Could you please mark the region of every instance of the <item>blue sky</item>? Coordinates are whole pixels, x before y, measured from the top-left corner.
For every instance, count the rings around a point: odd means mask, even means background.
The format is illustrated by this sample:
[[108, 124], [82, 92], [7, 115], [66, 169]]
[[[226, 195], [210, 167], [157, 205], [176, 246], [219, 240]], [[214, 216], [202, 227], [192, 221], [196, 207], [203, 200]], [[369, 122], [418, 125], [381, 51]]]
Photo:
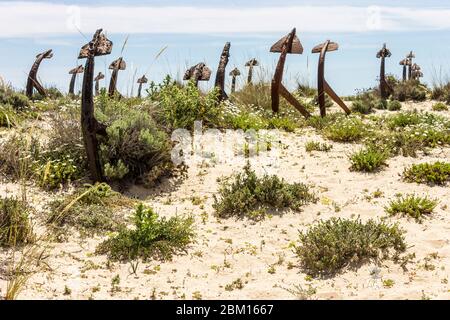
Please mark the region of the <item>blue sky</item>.
[[[278, 56], [269, 52], [270, 46], [296, 26], [305, 51], [303, 55], [293, 55], [288, 57], [285, 83], [292, 88], [298, 78], [315, 85], [318, 55], [310, 53], [313, 46], [330, 39], [340, 44], [340, 50], [327, 55], [326, 74], [329, 83], [342, 95], [353, 94], [354, 90], [374, 86], [379, 72], [379, 62], [375, 55], [385, 41], [393, 54], [387, 62], [387, 72], [401, 76], [401, 68], [397, 63], [412, 49], [416, 54], [416, 62], [422, 66], [425, 75], [424, 82], [431, 83], [442, 71], [443, 78], [450, 72], [450, 3], [446, 1], [364, 1], [293, 1], [289, 0], [279, 1], [268, 0], [232, 1], [197, 0], [191, 1], [124, 1], [120, 0], [94, 1], [0, 1], [0, 9], [4, 17], [0, 21], [0, 51], [3, 57], [0, 61], [0, 76], [18, 88], [23, 88], [30, 67], [36, 54], [50, 48], [54, 49], [54, 58], [43, 62], [39, 76], [44, 84], [57, 86], [62, 90], [67, 91], [70, 78], [67, 71], [84, 62], [76, 60], [80, 47], [87, 42], [97, 27], [103, 27], [114, 44], [112, 55], [97, 59], [97, 70], [106, 74], [109, 81], [109, 63], [120, 56], [124, 39], [130, 36], [123, 54], [129, 67], [119, 75], [119, 88], [123, 94], [130, 93], [135, 77], [147, 72], [147, 77], [158, 82], [167, 74], [179, 79], [187, 67], [203, 61], [215, 71], [224, 42], [230, 41], [232, 45], [229, 70], [237, 66], [245, 75], [245, 62], [254, 57], [261, 61], [261, 67], [256, 71], [258, 76], [269, 79], [272, 75]], [[214, 73], [211, 81], [201, 85], [206, 90], [213, 85]], [[155, 57], [164, 46], [168, 47], [156, 62]]]

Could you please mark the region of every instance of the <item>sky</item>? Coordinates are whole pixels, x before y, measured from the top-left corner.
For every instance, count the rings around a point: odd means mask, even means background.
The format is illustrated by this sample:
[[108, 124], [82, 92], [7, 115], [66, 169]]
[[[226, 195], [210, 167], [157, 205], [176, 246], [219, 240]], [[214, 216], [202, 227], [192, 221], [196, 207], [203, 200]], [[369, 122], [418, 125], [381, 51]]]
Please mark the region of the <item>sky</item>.
[[[241, 87], [246, 79], [245, 62], [255, 57], [261, 62], [255, 71], [255, 77], [270, 81], [279, 55], [269, 52], [269, 47], [295, 27], [305, 50], [303, 55], [288, 55], [284, 84], [293, 89], [298, 81], [315, 86], [318, 55], [310, 53], [312, 48], [328, 39], [340, 44], [339, 50], [326, 55], [326, 79], [339, 95], [355, 94], [355, 90], [376, 86], [380, 63], [375, 55], [385, 42], [393, 55], [386, 62], [387, 72], [401, 77], [402, 68], [399, 63], [411, 49], [416, 53], [415, 62], [421, 65], [424, 75], [423, 81], [429, 84], [446, 79], [450, 72], [450, 2], [446, 0], [415, 1], [395, 0], [388, 1], [346, 0], [339, 1], [323, 0], [310, 1], [276, 0], [221, 1], [209, 0], [196, 0], [186, 1], [168, 0], [46, 1], [0, 1], [0, 77], [20, 90], [24, 88], [27, 75], [36, 55], [48, 49], [53, 49], [55, 57], [42, 63], [38, 76], [45, 86], [53, 85], [64, 91], [68, 90], [70, 78], [69, 71], [85, 61], [77, 59], [80, 48], [89, 41], [97, 28], [103, 28], [114, 45], [112, 55], [96, 58], [96, 69], [107, 75], [104, 87], [110, 79], [109, 64], [122, 55], [127, 63], [127, 69], [119, 74], [119, 91], [127, 95], [136, 94], [136, 79], [144, 74], [151, 80], [159, 82], [168, 74], [179, 81], [187, 68], [203, 61], [214, 71], [210, 81], [200, 85], [206, 90], [213, 86], [219, 58], [225, 42], [231, 41], [231, 54], [228, 70], [238, 67], [243, 75], [237, 81]], [[78, 90], [82, 80], [80, 76], [77, 81]]]

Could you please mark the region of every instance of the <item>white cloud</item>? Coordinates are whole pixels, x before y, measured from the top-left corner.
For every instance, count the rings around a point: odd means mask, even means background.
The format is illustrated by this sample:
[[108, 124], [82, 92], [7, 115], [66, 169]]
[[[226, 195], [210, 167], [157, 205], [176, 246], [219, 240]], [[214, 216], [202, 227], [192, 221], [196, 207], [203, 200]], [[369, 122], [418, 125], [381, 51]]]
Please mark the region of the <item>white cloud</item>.
[[189, 7], [185, 6], [169, 7], [134, 6], [92, 6], [86, 5], [78, 7], [60, 4], [41, 2], [10, 2], [0, 2], [0, 10], [3, 14], [0, 20], [0, 37], [23, 37], [74, 34], [80, 30], [88, 35], [100, 26], [111, 33], [227, 33], [260, 32], [286, 32], [296, 25], [299, 32], [363, 32], [375, 30], [390, 31], [440, 29], [450, 28], [450, 9], [425, 9], [393, 7], [319, 6], [217, 8]]

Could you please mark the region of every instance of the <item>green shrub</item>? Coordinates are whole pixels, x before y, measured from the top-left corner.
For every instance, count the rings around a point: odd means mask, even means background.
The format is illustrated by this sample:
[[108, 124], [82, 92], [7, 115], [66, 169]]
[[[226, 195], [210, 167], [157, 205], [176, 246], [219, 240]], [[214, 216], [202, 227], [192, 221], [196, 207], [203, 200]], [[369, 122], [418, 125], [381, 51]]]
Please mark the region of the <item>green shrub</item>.
[[134, 101], [123, 100], [117, 101], [109, 98], [105, 95], [100, 97], [96, 114], [99, 121], [107, 125], [107, 136], [100, 139], [100, 154], [106, 178], [110, 180], [119, 180], [136, 179], [143, 180], [145, 183], [152, 184], [155, 179], [171, 170], [170, 152], [171, 148], [171, 143], [166, 132], [162, 131], [150, 115], [150, 110], [146, 109], [146, 106], [137, 105], [133, 105]]
[[401, 110], [402, 106], [400, 101], [394, 100], [392, 100], [388, 102], [387, 110], [388, 109], [390, 111], [397, 111]]
[[438, 85], [433, 88], [431, 95], [432, 100], [437, 100], [445, 102], [445, 103], [450, 104], [450, 82], [446, 83], [443, 83]]
[[375, 105], [375, 109], [381, 110], [385, 110], [388, 109], [388, 101], [383, 99], [379, 99], [376, 103]]
[[167, 77], [162, 84], [157, 85], [153, 83], [150, 84], [149, 95], [149, 100], [157, 104], [157, 119], [170, 130], [182, 128], [193, 130], [195, 121], [203, 121], [204, 126], [218, 126], [220, 122], [221, 106], [217, 101], [218, 90], [217, 87], [204, 96], [193, 82], [188, 82], [184, 87], [177, 84], [168, 77]]
[[405, 251], [407, 247], [403, 236], [404, 232], [396, 225], [390, 225], [383, 222], [378, 222], [371, 220], [364, 223], [357, 219], [353, 220], [332, 218], [332, 219], [318, 222], [316, 225], [312, 226], [305, 232], [301, 232], [299, 236], [300, 243], [295, 247], [295, 252], [299, 258], [302, 266], [307, 273], [314, 276], [327, 275], [333, 274], [348, 266], [356, 266], [369, 260], [374, 260], [378, 262], [385, 259], [390, 259], [397, 260], [399, 254]]
[[118, 193], [113, 191], [109, 185], [102, 183], [91, 186], [87, 185], [68, 196], [53, 201], [49, 204], [49, 208], [47, 222], [56, 231], [67, 231], [67, 227], [74, 227], [84, 235], [101, 234], [107, 231], [117, 231], [123, 224], [122, 220], [118, 213], [118, 209], [125, 208], [131, 206], [132, 201], [125, 198]]
[[330, 151], [333, 147], [332, 145], [326, 143], [322, 143], [315, 141], [307, 141], [305, 145], [305, 150], [308, 152], [317, 151], [326, 152]]
[[435, 111], [447, 111], [449, 110], [447, 105], [441, 102], [440, 102], [438, 103], [437, 103], [432, 106], [432, 110]]
[[13, 198], [0, 198], [0, 246], [6, 246], [8, 247], [31, 242], [33, 239], [33, 234], [32, 227], [29, 216], [29, 209], [23, 202]]
[[403, 179], [408, 182], [412, 182], [428, 184], [435, 185], [445, 185], [450, 179], [450, 163], [440, 162], [436, 162], [432, 164], [425, 163], [414, 165], [404, 170], [403, 175]]
[[379, 151], [378, 149], [370, 148], [371, 147], [364, 149], [354, 153], [350, 157], [351, 164], [351, 169], [355, 171], [370, 172], [378, 171], [381, 167], [386, 165], [386, 161], [389, 155], [384, 151]]
[[240, 218], [246, 217], [254, 219], [260, 219], [264, 217], [267, 209], [277, 209], [290, 208], [294, 210], [300, 210], [302, 206], [318, 200], [314, 194], [310, 192], [308, 187], [301, 183], [289, 184], [276, 176], [271, 176], [265, 175], [261, 178], [257, 177], [255, 172], [251, 168], [248, 163], [244, 168], [243, 172], [231, 177], [233, 182], [226, 181], [221, 184], [219, 191], [219, 197], [214, 196], [214, 202], [213, 207], [220, 218], [227, 218], [232, 216], [236, 216]]
[[399, 214], [411, 217], [415, 219], [420, 222], [424, 215], [430, 215], [438, 204], [438, 201], [430, 199], [427, 197], [422, 197], [411, 194], [410, 195], [402, 196], [396, 200], [390, 201], [388, 206], [384, 210], [391, 215], [397, 215]]
[[146, 208], [141, 203], [137, 208], [133, 217], [134, 225], [133, 229], [122, 228], [117, 235], [103, 242], [97, 249], [97, 253], [103, 254], [107, 254], [109, 259], [122, 261], [131, 260], [138, 258], [148, 259], [155, 258], [164, 260], [171, 259], [173, 255], [186, 251], [187, 246], [193, 241], [194, 236], [193, 227], [194, 219], [191, 217], [186, 218], [178, 217], [173, 217], [169, 219], [161, 218], [150, 208]]
[[369, 114], [373, 112], [374, 105], [373, 107], [372, 103], [367, 103], [361, 100], [355, 100], [352, 104], [351, 109], [353, 112], [357, 112], [363, 114]]
[[32, 99], [32, 100], [36, 100], [38, 101], [46, 99], [53, 100], [59, 99], [64, 97], [64, 96], [59, 89], [55, 86], [50, 86], [46, 88], [45, 87], [46, 95], [46, 96], [41, 95], [39, 92], [34, 92]]
[[24, 94], [15, 92], [11, 87], [3, 85], [0, 85], [0, 105], [4, 105], [5, 106], [9, 105], [11, 107], [16, 111], [22, 111], [27, 107], [29, 106], [29, 100]]
[[349, 118], [344, 118], [335, 122], [329, 126], [325, 127], [324, 132], [326, 137], [334, 141], [341, 142], [352, 142], [357, 141], [362, 138], [365, 132], [365, 126], [361, 120], [357, 118], [353, 117], [347, 117]]
[[18, 123], [20, 119], [17, 113], [9, 106], [0, 106], [0, 127], [5, 127], [9, 128], [17, 126]]
[[393, 95], [393, 99], [403, 102], [408, 100], [419, 101], [425, 101], [427, 95], [428, 89], [417, 80], [410, 80], [406, 81], [397, 83], [394, 89]]
[[45, 164], [39, 165], [35, 170], [37, 174], [38, 183], [41, 187], [49, 189], [53, 189], [57, 188], [66, 183], [76, 180], [80, 178], [83, 171], [79, 170], [79, 167], [76, 166], [74, 160], [67, 156], [66, 157], [58, 160], [50, 160]]

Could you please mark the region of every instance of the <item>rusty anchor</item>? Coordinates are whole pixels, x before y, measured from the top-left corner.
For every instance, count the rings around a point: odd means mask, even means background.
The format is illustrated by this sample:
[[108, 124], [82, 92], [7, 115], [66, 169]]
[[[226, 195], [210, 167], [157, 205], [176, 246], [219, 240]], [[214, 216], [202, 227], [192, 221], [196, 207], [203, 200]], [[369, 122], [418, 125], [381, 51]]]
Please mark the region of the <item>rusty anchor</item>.
[[246, 62], [245, 66], [249, 68], [247, 82], [247, 84], [251, 85], [253, 80], [253, 71], [254, 67], [259, 66], [259, 62], [254, 58], [252, 58], [252, 59], [247, 62]]
[[77, 74], [83, 73], [84, 71], [84, 67], [81, 65], [69, 71], [69, 74], [72, 75], [69, 87], [69, 95], [74, 96], [75, 94], [75, 85]]
[[211, 75], [211, 71], [206, 65], [206, 64], [201, 62], [194, 66], [193, 66], [186, 71], [183, 80], [187, 81], [189, 80], [193, 80], [196, 86], [198, 87], [198, 82], [201, 81], [209, 81]]
[[406, 60], [407, 58], [409, 62], [408, 65], [408, 79], [412, 79], [412, 70], [413, 60], [415, 57], [414, 53], [412, 52], [414, 51], [410, 51], [410, 53], [406, 56]]
[[102, 72], [98, 72], [100, 73], [95, 77], [94, 82], [95, 80], [95, 95], [98, 96], [100, 91], [100, 83], [99, 85], [100, 80], [104, 79], [105, 77], [105, 76]]
[[93, 85], [94, 79], [95, 57], [98, 56], [109, 55], [112, 50], [113, 43], [102, 33], [102, 29], [98, 29], [94, 35], [92, 40], [81, 49], [79, 59], [87, 59], [85, 66], [82, 89], [81, 108], [81, 124], [84, 143], [87, 155], [90, 173], [92, 180], [96, 182], [105, 181], [104, 177], [98, 149], [98, 145], [97, 134], [106, 136], [106, 126], [98, 122], [94, 115]]
[[217, 74], [216, 73], [215, 87], [217, 87], [219, 91], [218, 100], [221, 101], [228, 99], [228, 97], [225, 91], [225, 75], [226, 67], [229, 61], [230, 53], [230, 49], [231, 45], [229, 41], [225, 45], [220, 58]]
[[376, 57], [380, 59], [381, 59], [380, 76], [380, 94], [383, 99], [387, 99], [392, 92], [393, 91], [392, 89], [389, 85], [386, 80], [385, 71], [385, 58], [387, 57], [391, 57], [391, 53], [388, 48], [387, 50], [386, 44], [384, 44], [382, 49], [377, 53]]
[[423, 74], [421, 70], [421, 67], [415, 63], [414, 63], [411, 68], [412, 70], [412, 78], [413, 80], [420, 81], [420, 78], [423, 77]]
[[272, 110], [275, 113], [279, 112], [280, 95], [282, 96], [292, 105], [305, 117], [307, 118], [311, 116], [304, 106], [287, 90], [281, 82], [283, 77], [285, 63], [287, 54], [303, 54], [303, 48], [296, 34], [296, 29], [294, 28], [290, 33], [277, 42], [271, 47], [270, 52], [277, 53], [281, 53], [279, 59], [272, 82], [271, 87]]
[[112, 62], [109, 67], [110, 70], [113, 70], [110, 82], [109, 91], [109, 96], [112, 97], [116, 94], [117, 90], [117, 86], [118, 74], [120, 70], [126, 70], [126, 63], [123, 59], [123, 57], [120, 57], [120, 58]]
[[238, 68], [234, 68], [228, 75], [232, 77], [231, 92], [232, 93], [234, 93], [236, 89], [236, 78], [241, 75], [241, 73]]
[[318, 99], [320, 110], [321, 117], [326, 117], [325, 98], [325, 92], [346, 112], [346, 114], [350, 114], [352, 112], [350, 110], [334, 91], [327, 82], [324, 77], [325, 62], [326, 52], [329, 52], [338, 50], [339, 46], [337, 43], [327, 40], [325, 43], [318, 45], [312, 49], [312, 53], [320, 53], [318, 68]]
[[406, 57], [405, 59], [401, 60], [399, 64], [402, 66], [403, 66], [402, 80], [403, 82], [407, 81], [407, 68], [410, 62]]
[[27, 97], [31, 99], [33, 95], [33, 89], [35, 88], [41, 95], [45, 97], [46, 96], [46, 92], [44, 88], [39, 82], [37, 79], [37, 75], [41, 62], [45, 59], [50, 59], [54, 56], [53, 55], [52, 49], [49, 50], [37, 55], [34, 63], [29, 73], [27, 81], [26, 92]]
[[144, 84], [148, 83], [148, 80], [146, 76], [144, 74], [142, 77], [137, 80], [138, 85], [139, 83], [138, 92], [138, 98], [141, 98], [141, 94], [143, 85]]

